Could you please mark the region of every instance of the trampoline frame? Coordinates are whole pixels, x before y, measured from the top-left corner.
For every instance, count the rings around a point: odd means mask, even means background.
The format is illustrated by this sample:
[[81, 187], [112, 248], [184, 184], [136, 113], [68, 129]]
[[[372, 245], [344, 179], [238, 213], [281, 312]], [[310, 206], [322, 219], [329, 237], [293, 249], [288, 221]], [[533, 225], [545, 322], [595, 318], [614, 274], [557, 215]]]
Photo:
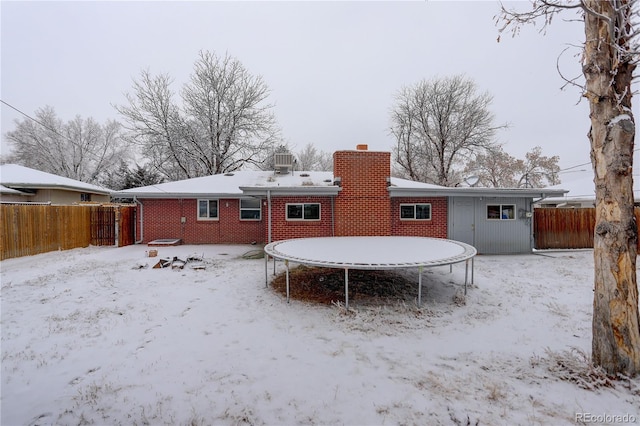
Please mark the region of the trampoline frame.
[[457, 245], [463, 249], [462, 253], [447, 257], [416, 262], [388, 263], [361, 263], [335, 262], [318, 259], [307, 259], [279, 250], [278, 247], [290, 242], [314, 242], [311, 240], [326, 240], [330, 239], [338, 241], [342, 239], [352, 237], [324, 237], [293, 239], [277, 241], [268, 244], [264, 247], [265, 257], [265, 287], [268, 287], [268, 261], [271, 256], [274, 261], [274, 276], [276, 267], [276, 260], [283, 260], [286, 268], [286, 294], [287, 304], [290, 300], [290, 262], [304, 265], [340, 269], [344, 269], [345, 276], [344, 280], [345, 286], [345, 308], [349, 310], [349, 296], [348, 292], [349, 280], [349, 269], [362, 270], [379, 270], [404, 269], [418, 267], [418, 296], [417, 305], [421, 308], [422, 284], [422, 273], [424, 268], [449, 265], [451, 273], [453, 264], [465, 262], [465, 271], [464, 292], [466, 296], [469, 277], [469, 265], [471, 261], [471, 284], [473, 284], [474, 275], [474, 260], [477, 250], [472, 246], [458, 241], [446, 239], [425, 237], [404, 237], [400, 236], [388, 237], [357, 237], [367, 242], [367, 249], [373, 243], [391, 238], [401, 243], [403, 239], [418, 239], [422, 242], [434, 241]]

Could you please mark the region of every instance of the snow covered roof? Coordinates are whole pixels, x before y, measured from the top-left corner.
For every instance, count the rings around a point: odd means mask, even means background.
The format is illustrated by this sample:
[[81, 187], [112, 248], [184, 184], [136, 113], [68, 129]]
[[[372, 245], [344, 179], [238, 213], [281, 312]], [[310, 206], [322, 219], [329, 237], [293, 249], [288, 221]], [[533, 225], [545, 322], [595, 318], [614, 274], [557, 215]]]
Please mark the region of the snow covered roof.
[[447, 187], [427, 184], [399, 179], [392, 179], [389, 189], [391, 197], [439, 196], [478, 197], [519, 197], [544, 198], [550, 196], [562, 196], [567, 190], [559, 188], [496, 188], [474, 187]]
[[114, 196], [122, 198], [134, 197], [149, 198], [164, 198], [214, 196], [221, 196], [238, 197], [244, 195], [254, 195], [254, 193], [263, 193], [270, 189], [275, 192], [310, 193], [337, 194], [339, 187], [333, 183], [333, 172], [304, 171], [285, 174], [277, 174], [272, 171], [237, 171], [232, 173], [213, 175], [171, 182], [124, 190], [114, 193]]
[[[542, 204], [560, 204], [564, 203], [571, 204], [595, 202], [595, 188], [593, 171], [589, 169], [570, 174], [566, 174], [562, 179], [562, 184], [550, 187], [551, 188], [563, 187], [569, 191], [563, 196], [548, 198], [542, 201]], [[634, 199], [640, 202], [640, 176], [634, 174]]]
[[68, 178], [55, 175], [15, 164], [4, 164], [0, 166], [0, 184], [5, 187], [21, 193], [20, 189], [62, 189], [70, 191], [85, 192], [108, 195], [112, 192], [109, 189]]
[[[205, 197], [233, 197], [265, 195], [268, 191], [278, 195], [337, 195], [341, 189], [334, 181], [333, 171], [302, 171], [285, 174], [278, 174], [271, 171], [237, 171], [232, 173], [220, 174], [189, 179], [129, 189], [112, 193], [112, 196], [119, 198], [169, 198], [188, 197], [192, 198]], [[452, 187], [447, 187], [393, 177], [390, 177], [389, 188], [390, 196], [394, 197], [413, 196], [461, 196], [532, 197], [561, 196], [566, 191], [562, 189], [519, 189]]]
[[390, 188], [399, 188], [410, 189], [414, 188], [419, 189], [444, 189], [447, 187], [431, 184], [394, 177], [391, 177], [390, 182]]

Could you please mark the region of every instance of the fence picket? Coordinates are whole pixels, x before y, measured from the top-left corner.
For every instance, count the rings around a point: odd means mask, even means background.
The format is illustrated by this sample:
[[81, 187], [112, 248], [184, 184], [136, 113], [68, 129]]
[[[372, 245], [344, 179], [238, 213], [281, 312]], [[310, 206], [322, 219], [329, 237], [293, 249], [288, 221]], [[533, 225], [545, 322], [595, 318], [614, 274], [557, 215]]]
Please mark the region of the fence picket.
[[115, 213], [118, 208], [122, 217], [126, 217], [127, 226], [120, 229], [118, 233], [119, 239], [118, 246], [130, 245], [134, 243], [133, 229], [135, 208], [127, 206], [104, 206], [92, 205], [68, 206], [34, 205], [24, 204], [20, 205], [2, 204], [0, 208], [0, 260], [59, 250], [65, 250], [92, 245], [115, 245]]
[[[536, 208], [534, 211], [534, 240], [536, 249], [568, 249], [593, 248], [593, 234], [595, 226], [595, 208], [579, 208], [575, 209], [565, 208]], [[640, 218], [640, 208], [636, 207], [634, 211], [637, 223]]]

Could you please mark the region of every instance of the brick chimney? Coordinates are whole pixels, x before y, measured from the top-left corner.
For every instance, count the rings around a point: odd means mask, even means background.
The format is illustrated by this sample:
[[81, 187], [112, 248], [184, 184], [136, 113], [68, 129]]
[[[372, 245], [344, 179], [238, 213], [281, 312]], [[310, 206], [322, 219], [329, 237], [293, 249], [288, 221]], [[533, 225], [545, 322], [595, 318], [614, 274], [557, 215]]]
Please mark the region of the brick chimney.
[[391, 204], [388, 189], [388, 180], [391, 174], [391, 152], [368, 151], [367, 145], [358, 145], [355, 151], [338, 151], [333, 154], [334, 170], [334, 179], [339, 181], [342, 189], [335, 201], [335, 236], [386, 236], [391, 235]]

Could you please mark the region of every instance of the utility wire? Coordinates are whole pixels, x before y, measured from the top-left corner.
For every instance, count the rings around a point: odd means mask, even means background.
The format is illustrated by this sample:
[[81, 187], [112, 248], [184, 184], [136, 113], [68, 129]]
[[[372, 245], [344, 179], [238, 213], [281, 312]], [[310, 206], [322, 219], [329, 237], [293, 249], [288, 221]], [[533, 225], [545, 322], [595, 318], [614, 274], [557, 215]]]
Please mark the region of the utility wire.
[[5, 101], [1, 99], [0, 98], [0, 103], [1, 103], [16, 111], [39, 125], [61, 137], [71, 142], [73, 142], [71, 139], [64, 135], [63, 135], [56, 130], [46, 125], [40, 121], [34, 118], [12, 105]]
[[[589, 162], [581, 164], [580, 164], [563, 169], [559, 170], [559, 172], [562, 172], [570, 170], [592, 164], [590, 160]], [[633, 152], [637, 152], [640, 151], [640, 148], [636, 148]]]

